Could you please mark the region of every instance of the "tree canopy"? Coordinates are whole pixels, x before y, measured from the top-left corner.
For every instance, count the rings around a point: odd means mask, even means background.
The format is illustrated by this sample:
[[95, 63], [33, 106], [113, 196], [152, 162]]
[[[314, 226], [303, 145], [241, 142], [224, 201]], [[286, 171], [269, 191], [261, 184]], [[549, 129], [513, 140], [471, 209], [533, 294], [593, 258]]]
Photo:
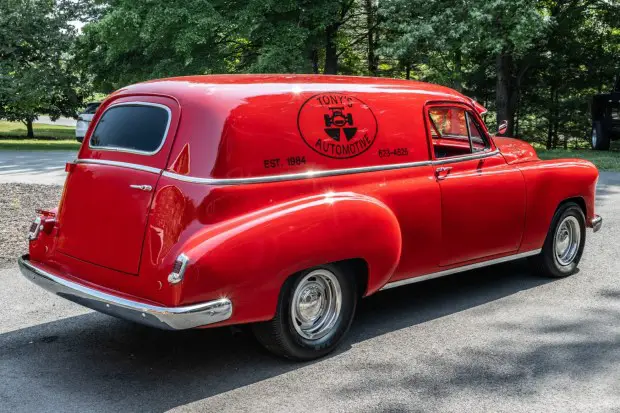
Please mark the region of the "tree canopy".
[[42, 113], [49, 114], [53, 119], [62, 116], [74, 116], [84, 97], [88, 92], [82, 83], [79, 72], [74, 69], [70, 59], [72, 46], [78, 31], [68, 22], [75, 18], [78, 10], [71, 2], [65, 2], [49, 0], [5, 0], [0, 3], [0, 118], [23, 122], [27, 127], [29, 137], [33, 137], [32, 122]]
[[[44, 50], [48, 67], [39, 61], [25, 65], [12, 51], [7, 70], [4, 62], [9, 48], [2, 46], [4, 79], [10, 73], [13, 91], [21, 85], [20, 96], [35, 89], [28, 86], [38, 79], [42, 90], [60, 90], [51, 95], [70, 100], [72, 95], [56, 84], [70, 85], [80, 94], [74, 80], [79, 75], [83, 85], [92, 84], [96, 91], [106, 93], [130, 83], [161, 77], [195, 74], [228, 73], [305, 73], [385, 76], [428, 81], [448, 85], [476, 99], [491, 110], [486, 121], [509, 120], [509, 134], [555, 147], [584, 140], [590, 128], [589, 103], [593, 94], [611, 89], [614, 77], [620, 73], [620, 2], [609, 0], [211, 0], [82, 0], [83, 11], [89, 11], [87, 22], [79, 36], [67, 25], [66, 5], [60, 0], [5, 0], [7, 12], [0, 17], [2, 45], [15, 43], [24, 37], [32, 50]], [[63, 104], [41, 101], [30, 113], [49, 107], [58, 113]], [[32, 16], [15, 10], [35, 3], [40, 5]], [[76, 63], [71, 71], [66, 64], [68, 57]]]

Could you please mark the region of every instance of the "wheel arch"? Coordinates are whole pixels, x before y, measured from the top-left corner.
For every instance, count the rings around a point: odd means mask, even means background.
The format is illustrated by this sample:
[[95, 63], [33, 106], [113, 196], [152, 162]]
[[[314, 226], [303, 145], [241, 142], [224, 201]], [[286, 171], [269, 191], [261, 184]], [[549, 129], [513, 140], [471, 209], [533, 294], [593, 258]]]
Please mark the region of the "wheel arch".
[[252, 213], [216, 228], [210, 228], [198, 234], [186, 244], [186, 253], [192, 262], [183, 281], [180, 304], [199, 302], [213, 295], [230, 297], [234, 307], [233, 315], [226, 323], [231, 324], [268, 320], [273, 317], [282, 287], [290, 277], [302, 271], [321, 265], [334, 264], [356, 275], [361, 295], [368, 295], [380, 289], [389, 279], [400, 260], [402, 241], [399, 223], [394, 214], [386, 205], [372, 197], [353, 193], [336, 193], [311, 197]]
[[589, 216], [588, 215], [588, 211], [586, 203], [583, 197], [579, 196], [575, 197], [570, 197], [561, 201], [556, 209], [556, 211], [564, 205], [568, 203], [572, 202], [578, 205], [581, 209], [585, 217]]

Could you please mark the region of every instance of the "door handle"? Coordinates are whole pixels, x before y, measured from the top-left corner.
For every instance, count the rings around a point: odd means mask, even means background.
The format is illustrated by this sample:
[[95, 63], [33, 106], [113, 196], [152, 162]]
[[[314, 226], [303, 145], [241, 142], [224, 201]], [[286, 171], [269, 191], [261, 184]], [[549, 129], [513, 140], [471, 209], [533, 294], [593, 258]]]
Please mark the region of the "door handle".
[[452, 169], [452, 167], [440, 167], [435, 169], [435, 175], [437, 180], [444, 180], [450, 172]]
[[152, 186], [148, 185], [130, 185], [130, 188], [135, 189], [141, 190], [147, 192], [151, 192], [152, 190]]

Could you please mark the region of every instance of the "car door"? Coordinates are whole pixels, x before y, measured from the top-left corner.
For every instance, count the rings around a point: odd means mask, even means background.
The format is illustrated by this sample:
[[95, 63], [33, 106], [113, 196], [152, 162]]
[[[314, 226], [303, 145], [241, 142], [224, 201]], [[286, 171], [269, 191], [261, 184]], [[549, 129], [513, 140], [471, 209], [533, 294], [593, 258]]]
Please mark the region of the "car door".
[[436, 179], [439, 184], [441, 193], [441, 237], [440, 266], [449, 266], [517, 251], [521, 241], [525, 218], [525, 184], [523, 176], [518, 169], [507, 164], [504, 158], [494, 146], [475, 111], [464, 104], [443, 104], [427, 106], [426, 113]]
[[94, 117], [95, 126], [87, 136], [75, 163], [70, 166], [59, 214], [59, 231], [58, 250], [64, 254], [83, 261], [130, 274], [138, 274], [142, 248], [150, 206], [162, 170], [166, 164], [180, 116], [180, 110], [175, 100], [162, 97], [141, 96], [137, 97], [124, 97], [107, 103], [101, 112]]

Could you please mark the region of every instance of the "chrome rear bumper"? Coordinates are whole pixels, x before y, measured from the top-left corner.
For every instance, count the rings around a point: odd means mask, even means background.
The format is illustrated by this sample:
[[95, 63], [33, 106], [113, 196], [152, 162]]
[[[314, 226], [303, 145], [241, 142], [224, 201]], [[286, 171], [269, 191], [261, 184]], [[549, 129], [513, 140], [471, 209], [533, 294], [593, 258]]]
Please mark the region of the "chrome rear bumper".
[[595, 232], [599, 231], [602, 226], [602, 224], [603, 220], [601, 216], [597, 215], [595, 215], [591, 222], [592, 228], [593, 228], [593, 232]]
[[23, 255], [18, 261], [21, 272], [28, 279], [39, 286], [59, 296], [84, 306], [106, 314], [162, 329], [175, 330], [188, 329], [215, 323], [229, 319], [232, 314], [232, 302], [225, 298], [193, 305], [181, 307], [159, 307], [130, 300], [107, 293], [70, 281], [57, 274], [41, 269], [29, 261], [29, 255]]

